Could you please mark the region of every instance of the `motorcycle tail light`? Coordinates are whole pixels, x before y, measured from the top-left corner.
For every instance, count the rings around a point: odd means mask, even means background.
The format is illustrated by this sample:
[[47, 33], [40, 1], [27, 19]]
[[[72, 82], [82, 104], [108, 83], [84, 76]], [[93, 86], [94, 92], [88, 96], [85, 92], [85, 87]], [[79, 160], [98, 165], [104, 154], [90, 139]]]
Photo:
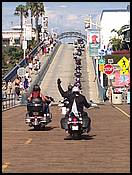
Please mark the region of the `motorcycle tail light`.
[[39, 112], [33, 112], [33, 115], [39, 115]]
[[77, 120], [74, 116], [73, 121], [74, 125], [76, 125]]
[[46, 121], [46, 116], [45, 117], [44, 115], [43, 120]]

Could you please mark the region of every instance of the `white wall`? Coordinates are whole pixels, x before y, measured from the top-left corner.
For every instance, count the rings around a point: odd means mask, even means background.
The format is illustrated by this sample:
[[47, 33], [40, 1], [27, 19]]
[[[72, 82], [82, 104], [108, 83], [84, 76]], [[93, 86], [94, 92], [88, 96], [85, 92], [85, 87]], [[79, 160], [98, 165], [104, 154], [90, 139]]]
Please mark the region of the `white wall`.
[[125, 12], [121, 11], [123, 12], [119, 11], [120, 12], [116, 11], [114, 12], [103, 12], [102, 16], [102, 20], [100, 21], [101, 23], [101, 48], [102, 46], [102, 49], [105, 44], [107, 47], [110, 38], [116, 33], [113, 33], [112, 35], [111, 30], [114, 29], [119, 30], [123, 25], [130, 24], [130, 12], [124, 11]]

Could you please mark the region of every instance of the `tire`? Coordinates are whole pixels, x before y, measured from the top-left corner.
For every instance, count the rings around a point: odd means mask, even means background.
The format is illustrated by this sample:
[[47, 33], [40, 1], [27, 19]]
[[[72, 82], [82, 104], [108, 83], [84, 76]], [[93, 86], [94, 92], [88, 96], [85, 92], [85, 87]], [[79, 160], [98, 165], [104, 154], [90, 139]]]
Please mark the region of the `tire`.
[[34, 125], [34, 129], [36, 130], [40, 130], [40, 126], [38, 125]]
[[78, 131], [74, 131], [72, 134], [72, 137], [76, 140], [78, 140], [80, 137], [81, 136], [79, 132]]

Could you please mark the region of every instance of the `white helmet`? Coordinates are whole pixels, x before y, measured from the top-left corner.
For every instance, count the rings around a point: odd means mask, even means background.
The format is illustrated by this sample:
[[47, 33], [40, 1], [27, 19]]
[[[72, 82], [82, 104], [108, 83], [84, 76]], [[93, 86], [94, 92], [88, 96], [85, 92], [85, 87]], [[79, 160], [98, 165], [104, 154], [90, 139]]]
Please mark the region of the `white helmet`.
[[79, 92], [79, 88], [76, 86], [75, 85], [72, 89], [72, 92]]

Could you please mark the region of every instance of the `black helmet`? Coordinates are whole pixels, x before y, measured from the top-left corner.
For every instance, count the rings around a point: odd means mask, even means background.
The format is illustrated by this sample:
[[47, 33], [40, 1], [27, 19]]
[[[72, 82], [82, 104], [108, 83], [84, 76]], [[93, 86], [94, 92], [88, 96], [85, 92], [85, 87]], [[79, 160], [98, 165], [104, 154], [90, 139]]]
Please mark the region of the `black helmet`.
[[68, 86], [68, 90], [72, 90], [73, 87], [70, 83]]
[[41, 90], [39, 86], [40, 85], [35, 84], [37, 85], [34, 85], [33, 90], [34, 91], [40, 91]]

